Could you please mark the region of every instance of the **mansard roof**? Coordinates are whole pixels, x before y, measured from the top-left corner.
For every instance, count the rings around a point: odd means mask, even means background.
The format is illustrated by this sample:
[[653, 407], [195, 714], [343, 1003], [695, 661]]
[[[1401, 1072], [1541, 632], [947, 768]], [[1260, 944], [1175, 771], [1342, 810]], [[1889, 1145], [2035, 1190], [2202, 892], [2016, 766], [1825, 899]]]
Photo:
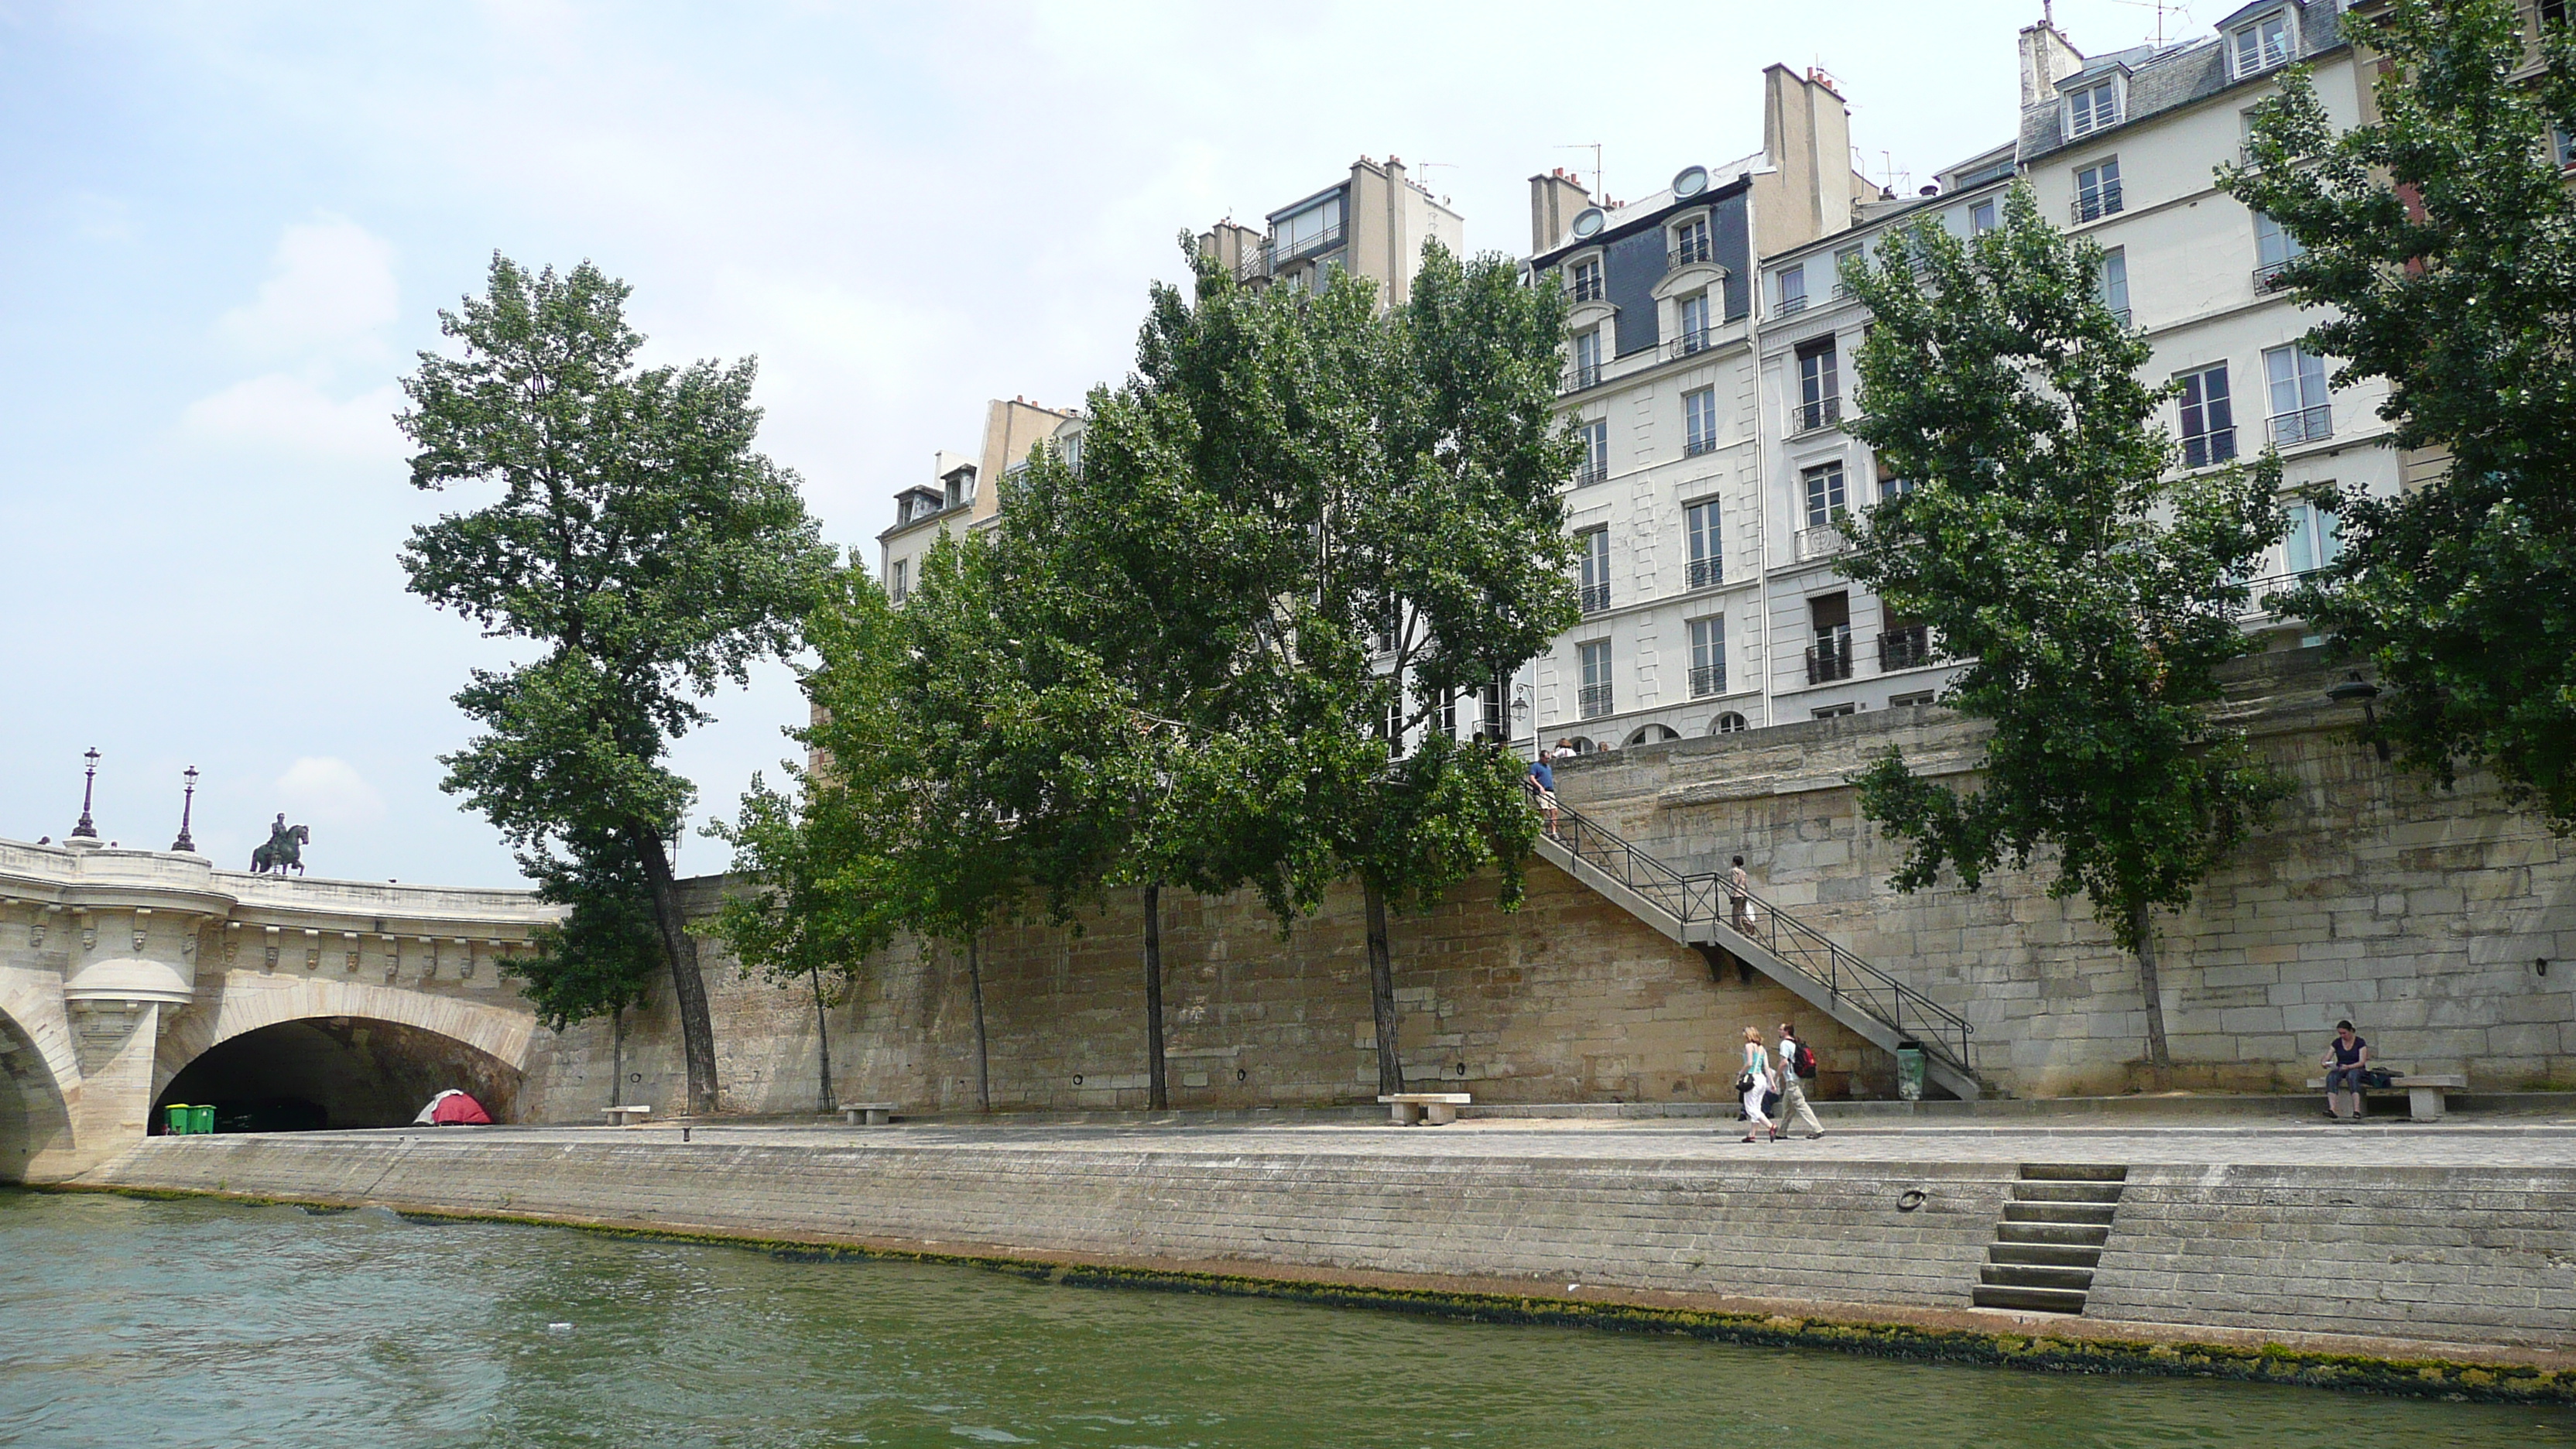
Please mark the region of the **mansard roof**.
[[2025, 165], [2074, 143], [2064, 133], [2066, 118], [2060, 95], [2117, 70], [2127, 74], [2126, 94], [2119, 124], [2087, 133], [2081, 140], [2090, 145], [2121, 131], [2240, 86], [2255, 87], [2277, 70], [2234, 80], [2229, 72], [2226, 38], [2231, 28], [2254, 16], [2284, 8], [2296, 12], [2294, 63], [2309, 61], [2346, 44], [2335, 0], [2258, 0], [2231, 13], [2213, 35], [2159, 49], [2145, 45], [2088, 59], [2082, 69], [2058, 83], [2058, 93], [2023, 111], [2018, 154]]

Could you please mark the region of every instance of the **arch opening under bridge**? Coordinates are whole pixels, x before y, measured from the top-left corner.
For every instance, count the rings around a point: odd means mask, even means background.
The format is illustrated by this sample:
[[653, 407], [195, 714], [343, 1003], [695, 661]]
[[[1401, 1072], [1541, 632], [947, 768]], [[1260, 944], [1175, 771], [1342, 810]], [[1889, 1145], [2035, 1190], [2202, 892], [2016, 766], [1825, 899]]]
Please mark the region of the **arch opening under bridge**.
[[234, 1034], [207, 1048], [176, 1071], [154, 1100], [150, 1131], [162, 1132], [166, 1107], [175, 1103], [214, 1106], [217, 1131], [286, 1131], [406, 1126], [437, 1092], [451, 1087], [471, 1093], [497, 1122], [511, 1119], [522, 1080], [520, 1068], [464, 1040], [421, 1026], [378, 1017], [336, 1015], [282, 1020]]

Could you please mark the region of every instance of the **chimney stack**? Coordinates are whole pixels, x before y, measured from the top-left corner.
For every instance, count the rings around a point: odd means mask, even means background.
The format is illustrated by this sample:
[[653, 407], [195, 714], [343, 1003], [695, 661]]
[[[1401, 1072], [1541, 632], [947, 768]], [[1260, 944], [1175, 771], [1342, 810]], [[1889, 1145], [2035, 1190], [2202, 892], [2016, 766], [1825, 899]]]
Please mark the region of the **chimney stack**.
[[1549, 251], [1568, 234], [1574, 216], [1592, 204], [1588, 190], [1560, 167], [1547, 174], [1530, 177], [1533, 254]]
[[2044, 20], [2020, 31], [2021, 105], [2026, 109], [2054, 98], [2058, 81], [2083, 69], [2085, 58], [2051, 20]]

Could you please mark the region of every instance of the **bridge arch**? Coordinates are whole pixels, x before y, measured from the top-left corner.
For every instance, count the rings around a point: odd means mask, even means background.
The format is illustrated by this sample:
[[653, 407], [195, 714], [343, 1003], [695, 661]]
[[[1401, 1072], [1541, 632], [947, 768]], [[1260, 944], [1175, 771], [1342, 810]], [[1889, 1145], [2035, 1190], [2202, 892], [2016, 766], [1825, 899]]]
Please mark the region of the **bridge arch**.
[[23, 1182], [30, 1176], [30, 1164], [41, 1155], [70, 1148], [72, 1141], [68, 1104], [62, 1076], [35, 1033], [0, 1002], [0, 1182]]
[[247, 1130], [387, 1126], [407, 1123], [435, 1091], [454, 1086], [474, 1094], [501, 1121], [512, 1113], [536, 1027], [533, 1015], [428, 992], [318, 977], [278, 976], [242, 978], [237, 974], [218, 995], [183, 1014], [162, 1040], [155, 1062], [154, 1112], [173, 1101], [215, 1105], [224, 1125]]

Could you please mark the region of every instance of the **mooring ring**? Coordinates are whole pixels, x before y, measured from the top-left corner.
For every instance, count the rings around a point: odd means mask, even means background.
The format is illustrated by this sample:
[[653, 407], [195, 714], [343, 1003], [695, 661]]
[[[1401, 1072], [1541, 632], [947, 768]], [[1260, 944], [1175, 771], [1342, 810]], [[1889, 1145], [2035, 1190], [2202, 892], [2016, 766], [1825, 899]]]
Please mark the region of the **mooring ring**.
[[1908, 1189], [1899, 1194], [1897, 1200], [1898, 1211], [1911, 1212], [1917, 1210], [1927, 1199], [1927, 1193], [1919, 1189]]

